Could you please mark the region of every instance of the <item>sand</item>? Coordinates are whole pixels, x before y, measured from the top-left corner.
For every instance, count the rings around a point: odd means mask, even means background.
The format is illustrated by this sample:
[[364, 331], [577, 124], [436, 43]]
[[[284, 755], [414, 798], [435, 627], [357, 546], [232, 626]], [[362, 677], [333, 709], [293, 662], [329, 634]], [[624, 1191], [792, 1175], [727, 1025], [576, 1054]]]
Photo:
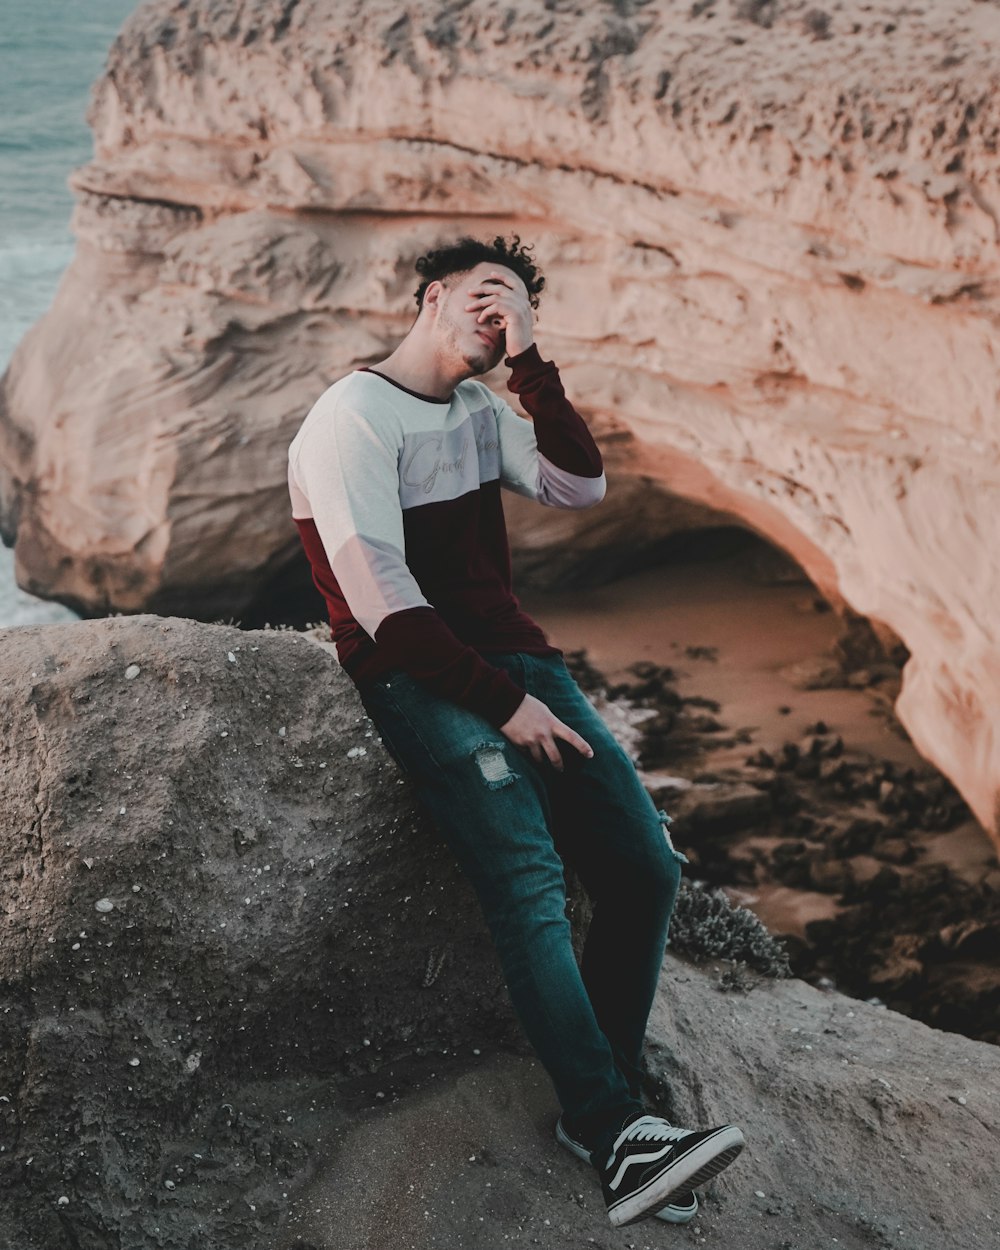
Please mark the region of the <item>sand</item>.
[[[712, 768], [740, 767], [755, 749], [777, 751], [785, 740], [802, 738], [809, 725], [821, 720], [844, 739], [845, 749], [916, 769], [927, 765], [893, 716], [879, 688], [803, 690], [794, 684], [794, 672], [828, 655], [844, 628], [807, 580], [774, 582], [759, 573], [754, 559], [744, 553], [713, 560], [665, 564], [596, 589], [547, 593], [531, 590], [519, 596], [522, 606], [543, 626], [552, 642], [567, 651], [586, 649], [589, 661], [611, 682], [627, 677], [629, 666], [642, 659], [673, 668], [681, 695], [713, 698], [722, 706], [718, 717], [729, 729], [752, 729], [752, 744], [712, 751]], [[830, 915], [835, 908], [829, 895], [772, 886], [731, 892], [775, 932], [801, 933], [807, 920]], [[985, 831], [972, 819], [947, 832], [926, 834], [923, 862], [938, 860], [969, 881], [978, 881], [997, 859]]]

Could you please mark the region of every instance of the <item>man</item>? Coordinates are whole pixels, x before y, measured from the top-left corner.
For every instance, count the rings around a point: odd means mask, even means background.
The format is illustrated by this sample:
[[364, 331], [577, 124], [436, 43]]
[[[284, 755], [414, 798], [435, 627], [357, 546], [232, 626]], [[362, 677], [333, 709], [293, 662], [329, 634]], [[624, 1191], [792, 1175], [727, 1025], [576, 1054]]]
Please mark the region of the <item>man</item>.
[[[598, 1169], [611, 1222], [620, 1226], [653, 1214], [680, 1224], [697, 1213], [695, 1189], [730, 1164], [745, 1144], [738, 1127], [683, 1130], [648, 1112], [639, 1098], [640, 1055], [684, 858], [671, 846], [665, 813], [657, 811], [628, 758], [570, 675], [561, 655], [514, 598], [501, 486], [552, 507], [583, 508], [598, 504], [606, 491], [601, 455], [584, 422], [565, 396], [555, 364], [542, 360], [534, 341], [532, 312], [545, 281], [516, 236], [488, 244], [468, 237], [420, 257], [417, 319], [397, 349], [377, 365], [355, 370], [326, 390], [309, 413], [288, 450], [292, 513], [329, 612], [337, 651], [388, 751], [416, 783], [418, 793], [477, 891], [519, 1019], [563, 1106], [556, 1139]], [[578, 966], [565, 913], [564, 861], [576, 870], [593, 903], [593, 918]], [[534, 421], [525, 420], [477, 379], [505, 358], [512, 389]]]

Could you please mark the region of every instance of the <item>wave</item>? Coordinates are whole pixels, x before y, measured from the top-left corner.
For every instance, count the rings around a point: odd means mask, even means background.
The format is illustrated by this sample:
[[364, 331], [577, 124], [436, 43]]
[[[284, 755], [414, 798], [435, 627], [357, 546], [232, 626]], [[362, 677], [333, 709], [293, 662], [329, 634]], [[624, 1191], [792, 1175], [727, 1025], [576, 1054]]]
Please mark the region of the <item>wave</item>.
[[50, 306], [61, 276], [73, 255], [73, 241], [38, 240], [17, 242], [0, 247], [0, 374], [5, 369], [20, 339]]
[[55, 240], [23, 241], [0, 246], [0, 283], [43, 277], [48, 278], [63, 271], [73, 256], [73, 239]]
[[67, 622], [81, 619], [79, 614], [61, 604], [41, 599], [31, 595], [17, 586], [14, 574], [14, 552], [0, 545], [0, 629], [8, 627]]
[[39, 152], [56, 154], [78, 150], [82, 144], [78, 131], [86, 134], [83, 114], [86, 101], [75, 100], [36, 105], [6, 118], [0, 142], [0, 152]]

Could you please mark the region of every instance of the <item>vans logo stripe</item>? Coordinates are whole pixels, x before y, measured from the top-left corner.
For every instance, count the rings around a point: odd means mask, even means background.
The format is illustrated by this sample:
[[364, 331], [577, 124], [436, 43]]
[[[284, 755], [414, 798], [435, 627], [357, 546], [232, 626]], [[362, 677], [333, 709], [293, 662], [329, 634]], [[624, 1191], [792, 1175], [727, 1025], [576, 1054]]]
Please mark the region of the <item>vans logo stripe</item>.
[[613, 1178], [609, 1183], [610, 1189], [617, 1189], [626, 1175], [628, 1168], [634, 1164], [644, 1164], [660, 1160], [670, 1153], [675, 1148], [671, 1145], [667, 1145], [648, 1154], [632, 1155], [624, 1159]]

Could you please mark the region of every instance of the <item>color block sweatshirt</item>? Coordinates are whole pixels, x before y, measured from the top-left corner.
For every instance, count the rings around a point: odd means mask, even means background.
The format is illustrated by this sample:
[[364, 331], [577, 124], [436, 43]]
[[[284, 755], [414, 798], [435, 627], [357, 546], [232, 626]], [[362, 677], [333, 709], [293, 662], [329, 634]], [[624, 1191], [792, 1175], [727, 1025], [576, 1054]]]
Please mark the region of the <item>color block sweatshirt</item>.
[[331, 632], [342, 665], [357, 685], [397, 666], [438, 694], [502, 726], [522, 702], [526, 692], [486, 658], [490, 652], [523, 651], [533, 654], [560, 654], [512, 594], [510, 553], [500, 491], [502, 487], [554, 508], [588, 508], [603, 499], [606, 486], [601, 455], [586, 425], [565, 396], [556, 365], [542, 360], [535, 345], [505, 363], [512, 369], [509, 385], [534, 420], [526, 420], [478, 380], [462, 381], [446, 401], [420, 395], [370, 369], [358, 369], [329, 387], [310, 410], [289, 448], [288, 479], [292, 513], [311, 566], [313, 579], [328, 604]]

